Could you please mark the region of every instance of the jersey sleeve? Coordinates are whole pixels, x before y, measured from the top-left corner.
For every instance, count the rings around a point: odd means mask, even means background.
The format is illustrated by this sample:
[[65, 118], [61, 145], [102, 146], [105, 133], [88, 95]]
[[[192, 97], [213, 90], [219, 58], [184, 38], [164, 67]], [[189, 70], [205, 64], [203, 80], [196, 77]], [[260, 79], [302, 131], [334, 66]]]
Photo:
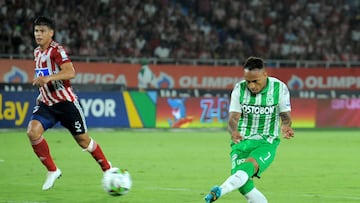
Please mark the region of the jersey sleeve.
[[280, 112], [286, 112], [291, 111], [290, 94], [290, 93], [287, 87], [284, 83], [282, 83], [280, 93], [279, 104], [279, 108]]
[[230, 106], [229, 107], [229, 112], [237, 112], [241, 113], [242, 112], [241, 109], [241, 105], [239, 100], [240, 98], [240, 83], [237, 83], [234, 87], [231, 94]]
[[71, 62], [70, 58], [68, 57], [67, 53], [64, 48], [65, 47], [59, 46], [57, 46], [53, 53], [54, 54], [53, 56], [56, 64], [58, 64], [60, 66], [65, 63], [70, 62]]

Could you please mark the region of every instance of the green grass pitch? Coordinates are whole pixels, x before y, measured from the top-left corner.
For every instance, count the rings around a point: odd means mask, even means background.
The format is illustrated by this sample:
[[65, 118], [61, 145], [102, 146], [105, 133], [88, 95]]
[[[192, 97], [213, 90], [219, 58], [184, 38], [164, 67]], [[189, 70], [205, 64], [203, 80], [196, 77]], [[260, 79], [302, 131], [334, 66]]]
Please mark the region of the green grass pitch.
[[[132, 176], [133, 182], [133, 188], [126, 196], [112, 197], [104, 192], [101, 185], [102, 173], [98, 165], [87, 152], [81, 150], [66, 130], [48, 130], [45, 135], [56, 163], [62, 169], [63, 175], [56, 183], [54, 188], [48, 191], [42, 191], [41, 187], [45, 179], [46, 171], [33, 152], [24, 130], [0, 131], [0, 202], [13, 203], [99, 202], [104, 203], [195, 203], [204, 202], [203, 197], [213, 185], [222, 183], [229, 175], [230, 168], [229, 153], [229, 136], [225, 130], [204, 129], [200, 130], [109, 130], [91, 129], [89, 133], [98, 142], [113, 165], [128, 169]], [[300, 130], [296, 131], [296, 137], [291, 140], [282, 140], [278, 150], [277, 156], [271, 167], [263, 174], [261, 180], [255, 180], [256, 187], [263, 192], [271, 203], [329, 203], [360, 202], [360, 133], [359, 129], [345, 130]], [[218, 200], [219, 203], [241, 203], [246, 201], [238, 192], [234, 191]]]

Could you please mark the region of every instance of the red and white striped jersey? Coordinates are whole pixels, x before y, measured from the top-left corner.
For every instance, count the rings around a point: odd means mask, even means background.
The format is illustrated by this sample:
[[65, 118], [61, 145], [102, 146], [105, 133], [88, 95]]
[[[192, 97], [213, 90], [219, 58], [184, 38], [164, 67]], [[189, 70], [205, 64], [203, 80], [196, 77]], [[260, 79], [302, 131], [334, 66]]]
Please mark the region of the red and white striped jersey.
[[[52, 75], [57, 73], [61, 70], [60, 67], [63, 63], [71, 62], [64, 48], [54, 41], [52, 41], [49, 47], [42, 52], [38, 46], [34, 51], [35, 71], [35, 77]], [[42, 102], [50, 106], [57, 103], [64, 101], [68, 101], [72, 102], [77, 99], [76, 95], [73, 91], [70, 80], [60, 80], [56, 81], [51, 81], [46, 84], [42, 87], [38, 88], [42, 97]]]

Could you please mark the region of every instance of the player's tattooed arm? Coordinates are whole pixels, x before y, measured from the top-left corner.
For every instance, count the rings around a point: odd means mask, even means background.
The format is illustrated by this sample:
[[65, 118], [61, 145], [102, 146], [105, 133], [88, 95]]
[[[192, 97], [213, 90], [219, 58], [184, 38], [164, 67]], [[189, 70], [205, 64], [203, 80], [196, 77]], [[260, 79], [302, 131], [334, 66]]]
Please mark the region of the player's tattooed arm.
[[294, 132], [292, 128], [291, 127], [292, 121], [291, 117], [290, 112], [282, 112], [281, 114], [280, 112], [281, 124], [281, 131], [283, 134], [284, 138], [289, 139], [293, 137], [294, 136]]
[[228, 123], [228, 131], [232, 138], [232, 140], [234, 143], [238, 143], [242, 140], [242, 136], [241, 136], [239, 131], [238, 130], [238, 124], [241, 114], [242, 113], [236, 112], [230, 112]]

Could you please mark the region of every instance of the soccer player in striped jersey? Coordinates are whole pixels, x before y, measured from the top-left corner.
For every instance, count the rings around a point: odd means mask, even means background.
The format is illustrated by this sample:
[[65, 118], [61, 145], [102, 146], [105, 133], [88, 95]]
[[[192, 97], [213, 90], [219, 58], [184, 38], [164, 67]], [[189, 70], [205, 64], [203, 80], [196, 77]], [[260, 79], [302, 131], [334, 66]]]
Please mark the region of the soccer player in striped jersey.
[[294, 132], [291, 126], [292, 121], [290, 113], [291, 109], [290, 100], [290, 95], [287, 86], [279, 80], [273, 77], [268, 77], [265, 67], [263, 59], [256, 57], [249, 57], [244, 64], [244, 80], [236, 84], [232, 92], [229, 110], [228, 131], [232, 138], [231, 147], [231, 176], [226, 179], [220, 186], [215, 186], [211, 189], [210, 193], [205, 196], [205, 202], [210, 203], [215, 201], [222, 196], [234, 190], [238, 190], [246, 198], [249, 203], [267, 203], [267, 199], [254, 185], [253, 177], [259, 177], [270, 165], [274, 160], [277, 148], [280, 142], [279, 134], [282, 133], [285, 139], [289, 139], [294, 136]]
[[47, 190], [54, 186], [55, 180], [61, 176], [61, 170], [57, 167], [52, 158], [47, 142], [43, 136], [46, 130], [52, 127], [59, 122], [63, 126], [69, 130], [78, 144], [84, 151], [88, 151], [101, 167], [102, 171], [106, 171], [111, 168], [111, 164], [106, 158], [100, 146], [88, 135], [88, 131], [83, 111], [79, 103], [70, 83], [70, 79], [75, 78], [75, 71], [73, 65], [64, 48], [52, 39], [55, 33], [55, 24], [50, 18], [44, 17], [38, 17], [34, 22], [34, 34], [35, 40], [38, 46], [34, 51], [35, 71], [35, 77], [32, 84], [39, 87], [40, 93], [27, 129], [27, 134], [33, 149], [37, 156], [48, 171], [46, 180], [42, 187], [43, 190]]

